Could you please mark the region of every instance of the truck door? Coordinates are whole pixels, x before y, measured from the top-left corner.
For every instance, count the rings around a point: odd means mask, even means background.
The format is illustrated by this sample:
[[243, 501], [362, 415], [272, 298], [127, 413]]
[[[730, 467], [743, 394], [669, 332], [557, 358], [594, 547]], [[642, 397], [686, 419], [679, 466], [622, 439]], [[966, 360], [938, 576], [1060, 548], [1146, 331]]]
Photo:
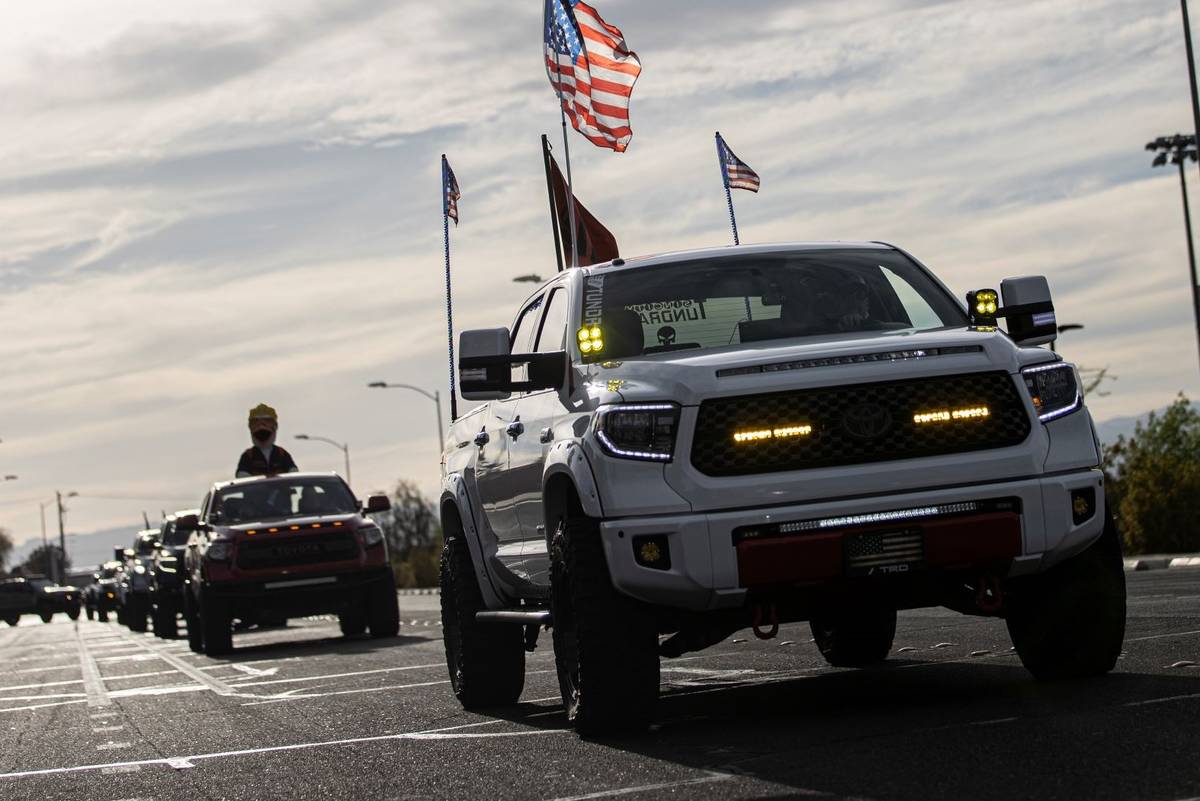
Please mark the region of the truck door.
[[[520, 424], [516, 436], [510, 438], [510, 471], [519, 488], [516, 501], [522, 541], [522, 571], [531, 582], [548, 585], [548, 564], [544, 523], [542, 482], [546, 455], [552, 445], [554, 424], [568, 414], [563, 402], [563, 393], [558, 390], [543, 390], [523, 395], [516, 406]], [[550, 287], [546, 308], [533, 351], [539, 354], [564, 350], [569, 307], [569, 293], [565, 283]]]
[[[482, 437], [477, 436], [476, 484], [484, 516], [496, 539], [497, 557], [507, 569], [524, 578], [521, 566], [521, 530], [518, 520], [516, 504], [520, 489], [518, 480], [512, 473], [511, 457], [512, 437], [518, 426], [518, 395], [506, 400], [490, 401], [482, 423]], [[544, 296], [539, 294], [522, 309], [512, 330], [511, 345], [513, 353], [528, 352], [536, 335]]]

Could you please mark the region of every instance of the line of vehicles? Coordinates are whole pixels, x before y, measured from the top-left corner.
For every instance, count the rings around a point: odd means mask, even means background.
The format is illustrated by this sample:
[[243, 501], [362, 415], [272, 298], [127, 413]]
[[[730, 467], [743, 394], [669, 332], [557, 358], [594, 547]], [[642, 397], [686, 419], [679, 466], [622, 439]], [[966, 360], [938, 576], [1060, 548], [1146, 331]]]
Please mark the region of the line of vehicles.
[[391, 504], [385, 495], [374, 495], [361, 505], [342, 478], [332, 473], [291, 473], [278, 476], [256, 476], [213, 484], [198, 509], [182, 510], [166, 517], [159, 527], [138, 532], [131, 547], [115, 549], [114, 559], [103, 564], [82, 596], [87, 618], [107, 621], [111, 615], [134, 632], [151, 631], [160, 638], [176, 638], [183, 621], [191, 649], [216, 656], [233, 650], [233, 631], [254, 627], [286, 625], [288, 618], [335, 613], [346, 637], [368, 633], [375, 638], [396, 636], [400, 626], [397, 590], [382, 529], [367, 516], [387, 511]]

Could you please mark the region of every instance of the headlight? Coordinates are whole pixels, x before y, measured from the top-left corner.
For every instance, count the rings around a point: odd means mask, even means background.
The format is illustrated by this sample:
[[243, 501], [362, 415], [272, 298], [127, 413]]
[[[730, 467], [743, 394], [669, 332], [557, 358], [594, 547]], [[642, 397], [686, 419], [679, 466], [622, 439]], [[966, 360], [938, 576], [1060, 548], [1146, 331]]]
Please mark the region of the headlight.
[[1064, 362], [1028, 368], [1022, 371], [1022, 376], [1040, 420], [1046, 422], [1070, 413], [1082, 406], [1079, 378], [1075, 366]]
[[140, 575], [146, 573], [146, 568], [142, 564], [138, 564], [133, 567], [135, 574]]
[[663, 403], [659, 404], [625, 404], [603, 407], [599, 410], [596, 428], [596, 436], [605, 452], [614, 457], [651, 461], [668, 462], [672, 459], [680, 413], [679, 407], [673, 404]]
[[380, 528], [375, 525], [368, 525], [360, 528], [363, 538], [365, 547], [373, 547], [380, 544], [383, 540], [383, 534]]
[[219, 540], [211, 543], [206, 553], [206, 558], [210, 561], [228, 561], [231, 555], [232, 549], [232, 545], [229, 541]]

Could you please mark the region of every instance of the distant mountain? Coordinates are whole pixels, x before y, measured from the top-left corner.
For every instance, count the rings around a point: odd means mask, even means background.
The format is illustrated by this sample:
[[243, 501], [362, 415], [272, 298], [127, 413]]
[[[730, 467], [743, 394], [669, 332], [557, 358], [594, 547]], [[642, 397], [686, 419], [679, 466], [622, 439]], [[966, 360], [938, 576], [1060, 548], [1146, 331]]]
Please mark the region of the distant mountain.
[[[138, 528], [127, 526], [123, 526], [83, 534], [67, 535], [67, 552], [74, 569], [93, 567], [113, 558], [113, 546], [130, 547]], [[18, 545], [8, 561], [9, 565], [17, 565], [24, 561], [43, 542], [38, 538]], [[58, 540], [56, 535], [51, 538], [52, 544], [57, 544]]]
[[[1134, 433], [1136, 426], [1139, 422], [1143, 423], [1150, 417], [1148, 412], [1141, 415], [1117, 417], [1096, 423], [1097, 434], [1103, 445], [1110, 445], [1116, 441], [1119, 436], [1123, 436], [1127, 438]], [[1200, 402], [1193, 402], [1192, 407], [1200, 413]], [[1167, 408], [1155, 410], [1160, 414]]]

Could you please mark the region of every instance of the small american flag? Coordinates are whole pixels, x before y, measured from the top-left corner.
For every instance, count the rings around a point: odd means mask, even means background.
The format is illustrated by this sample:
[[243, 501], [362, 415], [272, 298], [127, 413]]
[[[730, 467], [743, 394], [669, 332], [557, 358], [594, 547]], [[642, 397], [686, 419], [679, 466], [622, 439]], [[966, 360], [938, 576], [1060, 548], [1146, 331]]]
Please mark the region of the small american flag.
[[453, 220], [457, 227], [459, 220], [457, 202], [462, 196], [454, 173], [445, 155], [442, 155], [443, 211], [445, 216]]
[[595, 9], [581, 0], [545, 0], [544, 14], [545, 30], [545, 58], [548, 77], [575, 129], [597, 146], [624, 153], [632, 137], [629, 118], [629, 105], [633, 87], [642, 69], [637, 55], [628, 49], [621, 31], [603, 20]]
[[725, 189], [742, 189], [757, 193], [760, 186], [760, 179], [757, 173], [735, 155], [718, 131], [716, 138]]

